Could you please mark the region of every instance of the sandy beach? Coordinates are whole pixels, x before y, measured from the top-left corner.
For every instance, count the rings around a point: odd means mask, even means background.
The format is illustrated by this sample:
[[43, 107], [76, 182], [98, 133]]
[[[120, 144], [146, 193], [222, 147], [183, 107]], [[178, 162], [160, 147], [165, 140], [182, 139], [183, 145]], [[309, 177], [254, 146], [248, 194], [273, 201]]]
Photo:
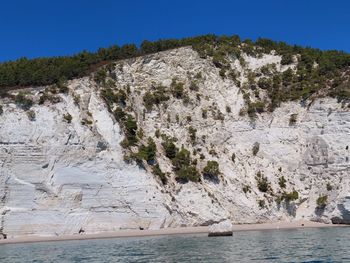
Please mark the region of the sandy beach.
[[[209, 231], [209, 227], [205, 226], [201, 226], [197, 227], [190, 227], [168, 228], [156, 230], [123, 230], [112, 232], [107, 232], [95, 234], [77, 234], [73, 235], [51, 236], [27, 236], [0, 240], [0, 245], [5, 244], [25, 243], [40, 242], [60, 241], [77, 240], [100, 239], [130, 237], [140, 237], [151, 236], [168, 235], [191, 234], [198, 234], [207, 235]], [[243, 224], [233, 225], [233, 232], [242, 231], [276, 230], [291, 229], [313, 228], [346, 227], [346, 225], [337, 225], [306, 221], [295, 221], [291, 222], [278, 222], [255, 224]]]

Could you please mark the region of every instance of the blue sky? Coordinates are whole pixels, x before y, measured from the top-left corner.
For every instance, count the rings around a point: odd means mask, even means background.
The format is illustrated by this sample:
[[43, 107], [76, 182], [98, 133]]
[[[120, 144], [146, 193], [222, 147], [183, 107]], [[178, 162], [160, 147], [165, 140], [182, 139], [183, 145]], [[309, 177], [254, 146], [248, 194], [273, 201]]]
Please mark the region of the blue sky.
[[122, 1], [102, 0], [2, 0], [0, 4], [0, 61], [13, 60], [24, 56], [29, 57], [52, 56], [73, 54], [85, 49], [91, 51], [114, 44], [135, 43], [139, 44], [143, 39], [154, 40], [161, 38], [178, 38], [210, 33], [221, 34], [237, 34], [244, 38], [266, 37], [276, 40], [282, 40], [292, 44], [297, 44], [325, 49], [338, 49], [350, 52], [350, 0], [242, 0], [238, 1], [220, 0], [211, 1], [207, 0], [168, 0], [126, 0]]

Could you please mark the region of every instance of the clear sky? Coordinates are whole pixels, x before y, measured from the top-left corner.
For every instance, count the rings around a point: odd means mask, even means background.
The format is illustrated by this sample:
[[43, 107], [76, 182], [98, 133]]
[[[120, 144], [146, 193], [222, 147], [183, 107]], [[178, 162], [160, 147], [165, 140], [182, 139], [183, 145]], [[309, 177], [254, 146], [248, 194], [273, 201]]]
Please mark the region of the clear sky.
[[125, 0], [121, 1], [105, 0], [0, 0], [0, 61], [13, 60], [24, 56], [29, 57], [66, 55], [75, 53], [85, 49], [92, 51], [115, 44], [135, 43], [139, 44], [143, 39], [154, 40], [161, 38], [178, 38], [210, 33], [221, 34], [237, 34], [244, 38], [266, 37], [276, 40], [282, 40], [292, 44], [297, 44], [325, 49], [338, 49], [350, 52], [350, 0], [344, 0], [211, 0]]

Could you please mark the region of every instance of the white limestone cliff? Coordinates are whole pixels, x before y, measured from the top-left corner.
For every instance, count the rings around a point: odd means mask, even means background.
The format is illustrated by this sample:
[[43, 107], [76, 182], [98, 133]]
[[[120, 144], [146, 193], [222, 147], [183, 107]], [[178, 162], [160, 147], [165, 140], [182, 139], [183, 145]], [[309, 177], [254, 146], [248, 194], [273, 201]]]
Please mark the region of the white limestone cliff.
[[[70, 95], [59, 94], [61, 101], [55, 104], [47, 103], [31, 107], [37, 117], [33, 121], [29, 120], [25, 111], [16, 106], [13, 102], [2, 99], [4, 113], [0, 117], [0, 233], [9, 238], [26, 235], [55, 235], [85, 233], [144, 228], [156, 229], [166, 227], [208, 225], [229, 219], [233, 223], [250, 223], [286, 220], [308, 219], [330, 223], [332, 219], [350, 224], [350, 195], [350, 109], [342, 107], [335, 99], [325, 98], [315, 100], [306, 107], [296, 102], [284, 103], [272, 113], [262, 113], [253, 121], [239, 114], [244, 102], [240, 89], [230, 79], [223, 79], [210, 60], [202, 59], [190, 48], [180, 48], [160, 53], [118, 62], [115, 66], [113, 72], [117, 87], [130, 86], [130, 107], [136, 115], [138, 124], [143, 130], [145, 138], [153, 136], [158, 128], [162, 133], [178, 138], [177, 145], [184, 145], [192, 152], [197, 150], [198, 169], [202, 170], [208, 160], [215, 160], [219, 163], [221, 174], [218, 181], [203, 179], [198, 183], [189, 182], [185, 184], [177, 183], [174, 178], [169, 160], [162, 153], [161, 139], [155, 139], [158, 150], [157, 159], [162, 170], [171, 174], [167, 185], [163, 185], [156, 176], [134, 164], [124, 163], [123, 150], [120, 144], [123, 138], [119, 125], [113, 118], [99, 94], [100, 89], [90, 76], [69, 81]], [[153, 85], [169, 86], [174, 77], [183, 82], [186, 90], [197, 73], [201, 73], [198, 92], [188, 92], [190, 101], [186, 106], [181, 100], [172, 98], [166, 105], [145, 113], [142, 99], [144, 94]], [[259, 192], [255, 176], [259, 170], [268, 179], [275, 194], [280, 190], [278, 179], [283, 175], [287, 181], [286, 191], [296, 190], [299, 194], [298, 200], [291, 202], [275, 202], [276, 196]], [[286, 70], [279, 65], [280, 57], [270, 54], [258, 59], [246, 56], [247, 66], [253, 70], [270, 63], [276, 63], [279, 70]], [[316, 207], [317, 197], [327, 195], [327, 205], [322, 211]], [[188, 133], [189, 125], [197, 130], [197, 143], [192, 146]], [[34, 98], [46, 87], [39, 87], [29, 90]], [[289, 124], [290, 114], [297, 114], [297, 121], [294, 125]], [[259, 150], [255, 157], [252, 153], [252, 146], [259, 142]], [[62, 119], [65, 113], [71, 114], [72, 122], [68, 123]], [[85, 117], [93, 122], [87, 126], [81, 123]], [[232, 64], [239, 72], [244, 70], [233, 60]], [[202, 118], [202, 109], [208, 109], [208, 118]], [[222, 112], [224, 117], [218, 119], [213, 115]], [[74, 101], [74, 97], [80, 95], [79, 106]], [[245, 193], [242, 188], [249, 185], [251, 190]], [[199, 148], [205, 159], [199, 160]], [[226, 106], [230, 106], [231, 112], [226, 112]], [[234, 152], [235, 156], [234, 163], [231, 157]], [[264, 199], [264, 206], [258, 203]]]

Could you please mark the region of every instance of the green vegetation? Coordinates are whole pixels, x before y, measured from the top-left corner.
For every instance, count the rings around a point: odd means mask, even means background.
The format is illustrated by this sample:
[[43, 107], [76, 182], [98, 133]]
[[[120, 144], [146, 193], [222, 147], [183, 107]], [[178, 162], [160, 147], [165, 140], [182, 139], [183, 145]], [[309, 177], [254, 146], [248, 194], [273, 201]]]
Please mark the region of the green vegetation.
[[265, 201], [266, 200], [260, 199], [258, 202], [258, 204], [260, 208], [264, 208], [266, 206]]
[[327, 203], [328, 197], [327, 195], [322, 195], [324, 196], [319, 196], [316, 201], [317, 207], [319, 209], [324, 209], [326, 207]]
[[260, 144], [257, 142], [255, 142], [253, 146], [252, 151], [253, 156], [256, 156], [260, 149]]
[[143, 98], [144, 104], [147, 110], [151, 111], [154, 105], [156, 105], [157, 106], [164, 102], [169, 100], [170, 99], [168, 95], [167, 94], [167, 88], [163, 86], [157, 86], [151, 91], [153, 92], [147, 91], [145, 94]]
[[114, 116], [121, 126], [126, 138], [122, 141], [121, 145], [125, 148], [127, 148], [131, 146], [134, 146], [138, 141], [137, 134], [137, 130], [138, 128], [137, 123], [132, 115], [125, 113], [122, 108], [119, 107], [113, 112]]
[[182, 182], [192, 181], [193, 182], [199, 182], [200, 178], [199, 174], [195, 166], [185, 166], [176, 172], [177, 177], [177, 181], [178, 180]]
[[173, 79], [171, 85], [171, 90], [172, 94], [175, 98], [179, 99], [183, 98], [185, 92], [184, 91], [184, 84], [181, 82], [179, 82], [175, 79]]
[[207, 161], [207, 165], [204, 167], [203, 171], [203, 175], [208, 177], [212, 179], [217, 178], [220, 173], [219, 166], [218, 162], [214, 161]]
[[196, 134], [197, 130], [191, 126], [188, 128], [188, 130], [189, 134], [191, 142], [193, 143], [191, 144], [194, 144], [196, 140]]
[[[273, 66], [265, 67], [260, 70], [264, 77], [259, 79], [257, 85], [268, 92], [269, 102], [269, 110], [272, 110], [282, 102], [290, 100], [305, 99], [318, 94], [333, 96], [340, 101], [349, 101], [350, 95], [350, 85], [349, 78], [350, 54], [340, 51], [330, 50], [324, 51], [307, 47], [293, 46], [283, 43], [261, 38], [254, 42], [248, 39], [242, 42], [238, 36], [216, 36], [211, 34], [191, 38], [159, 40], [154, 42], [144, 41], [139, 48], [132, 44], [128, 44], [120, 47], [115, 45], [108, 48], [101, 48], [96, 52], [92, 53], [85, 51], [73, 56], [68, 56], [32, 59], [22, 58], [16, 61], [5, 62], [0, 64], [0, 92], [4, 93], [9, 90], [20, 87], [37, 85], [37, 86], [57, 84], [61, 92], [67, 92], [66, 80], [88, 75], [95, 71], [94, 78], [99, 84], [104, 84], [109, 73], [108, 68], [97, 70], [103, 66], [117, 60], [129, 58], [185, 46], [192, 46], [202, 58], [210, 57], [214, 65], [220, 69], [220, 74], [224, 77], [228, 76], [236, 81], [238, 76], [231, 69], [228, 57], [238, 58], [244, 68], [245, 63], [241, 55], [242, 51], [251, 56], [260, 57], [264, 53], [269, 53], [273, 50], [282, 57], [281, 65], [297, 64], [296, 70], [288, 70], [283, 73], [275, 73]], [[183, 89], [180, 85], [173, 88], [173, 95], [178, 98], [183, 96]], [[190, 90], [197, 90], [196, 85], [191, 85]], [[202, 79], [201, 74], [197, 73], [196, 79]]]
[[137, 154], [136, 153], [137, 158], [147, 161], [147, 163], [149, 163], [155, 160], [157, 148], [156, 149], [156, 145], [154, 141], [150, 136], [148, 139], [148, 144], [147, 146], [143, 145], [139, 146], [139, 150]]
[[295, 114], [291, 114], [290, 117], [289, 122], [289, 126], [291, 126], [295, 125], [297, 121], [297, 116], [299, 115]]
[[190, 181], [197, 182], [201, 179], [200, 178], [199, 174], [195, 166], [191, 165], [191, 161], [190, 152], [184, 148], [181, 149], [181, 150], [176, 153], [175, 157], [171, 159], [175, 173], [177, 177], [177, 179], [181, 182], [185, 182]]
[[250, 194], [251, 192], [251, 187], [248, 185], [244, 185], [242, 189], [242, 190], [245, 194], [249, 192]]
[[166, 157], [168, 157], [170, 159], [176, 158], [175, 157], [178, 152], [178, 148], [175, 146], [174, 141], [173, 139], [165, 138], [165, 139], [162, 143], [163, 149], [164, 147]]
[[158, 164], [154, 166], [153, 165], [152, 170], [153, 174], [159, 177], [161, 181], [164, 185], [168, 183], [167, 182], [168, 179], [165, 173], [163, 173]]
[[36, 115], [34, 111], [33, 110], [29, 110], [27, 111], [26, 111], [28, 118], [30, 121], [35, 121], [36, 117]]
[[332, 185], [328, 182], [326, 186], [327, 191], [331, 191], [333, 189]]
[[40, 96], [39, 101], [38, 103], [40, 104], [44, 104], [46, 100], [47, 101], [50, 101], [52, 103], [57, 103], [61, 101], [60, 97], [56, 96], [53, 95], [46, 91]]
[[235, 162], [236, 157], [235, 153], [232, 153], [231, 159], [234, 164]]
[[91, 125], [93, 124], [93, 121], [86, 118], [84, 118], [83, 120], [82, 118], [81, 124], [84, 125], [88, 125], [86, 126]]
[[255, 179], [257, 180], [257, 184], [259, 191], [266, 193], [267, 192], [271, 189], [270, 183], [268, 181], [267, 177], [266, 177], [259, 171], [256, 176]]
[[279, 182], [278, 182], [280, 187], [284, 189], [285, 187], [286, 189], [286, 183], [287, 181], [284, 177], [284, 176], [280, 177], [279, 178]]
[[199, 88], [196, 82], [192, 81], [189, 87], [190, 90], [193, 91], [199, 91]]
[[16, 95], [15, 100], [16, 104], [18, 104], [21, 108], [25, 110], [29, 110], [32, 106], [33, 105], [33, 101], [29, 98], [28, 98], [26, 94], [22, 92], [20, 92]]
[[68, 123], [71, 123], [72, 119], [72, 118], [71, 114], [67, 113], [63, 115], [63, 119]]
[[294, 201], [298, 199], [299, 197], [299, 193], [295, 190], [291, 191], [293, 192], [287, 193], [283, 193], [282, 197], [282, 201], [283, 199], [286, 200], [286, 202]]
[[123, 126], [126, 137], [127, 143], [127, 145], [132, 146], [136, 144], [138, 140], [136, 136], [137, 129], [138, 127], [136, 122], [132, 116], [128, 114], [124, 122], [123, 120]]
[[116, 92], [115, 92], [110, 88], [105, 88], [101, 90], [100, 95], [102, 98], [106, 103], [109, 110], [113, 107], [114, 104], [118, 104], [121, 107], [125, 107], [126, 105], [127, 95], [125, 91], [123, 90], [119, 90]]

